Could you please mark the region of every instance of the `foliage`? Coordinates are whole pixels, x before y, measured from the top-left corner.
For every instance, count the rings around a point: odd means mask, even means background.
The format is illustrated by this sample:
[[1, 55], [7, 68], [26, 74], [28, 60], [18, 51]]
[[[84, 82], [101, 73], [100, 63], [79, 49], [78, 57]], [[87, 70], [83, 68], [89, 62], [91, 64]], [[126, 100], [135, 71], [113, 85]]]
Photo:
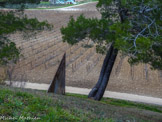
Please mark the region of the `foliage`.
[[92, 39], [93, 41], [97, 43], [97, 51], [101, 53], [105, 52], [109, 44], [113, 42], [115, 47], [121, 51], [124, 55], [129, 56], [129, 62], [132, 64], [137, 64], [141, 62], [151, 64], [152, 68], [162, 70], [162, 45], [161, 32], [162, 34], [161, 28], [162, 24], [161, 21], [162, 17], [161, 12], [162, 5], [160, 0], [106, 0], [99, 0], [98, 5], [97, 3], [97, 8], [100, 12], [102, 16], [101, 19], [94, 18], [90, 19], [86, 18], [82, 15], [75, 20], [71, 17], [67, 27], [62, 27], [61, 31], [63, 35], [63, 40], [71, 44], [77, 43], [83, 39], [87, 37]]
[[42, 22], [40, 22], [35, 18], [28, 19], [26, 15], [24, 14], [22, 10], [15, 10], [11, 11], [0, 11], [0, 64], [3, 65], [4, 65], [12, 61], [12, 62], [16, 62], [20, 55], [20, 49], [16, 47], [16, 44], [9, 39], [8, 36], [10, 34], [12, 34], [18, 31], [24, 33], [25, 36], [30, 35], [45, 29], [51, 29], [52, 26], [47, 23], [46, 21]]

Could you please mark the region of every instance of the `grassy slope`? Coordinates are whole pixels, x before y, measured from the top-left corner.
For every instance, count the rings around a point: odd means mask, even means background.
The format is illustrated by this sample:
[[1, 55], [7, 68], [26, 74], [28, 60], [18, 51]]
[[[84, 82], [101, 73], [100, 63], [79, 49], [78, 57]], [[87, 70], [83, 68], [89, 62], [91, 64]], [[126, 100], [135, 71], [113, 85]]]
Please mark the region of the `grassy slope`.
[[[0, 116], [4, 115], [4, 116], [8, 117], [9, 116], [17, 118], [21, 121], [19, 117], [21, 116], [26, 117], [36, 117], [41, 118], [37, 121], [52, 121], [56, 120], [69, 121], [104, 121], [124, 121], [128, 120], [132, 121], [136, 120], [137, 121], [162, 121], [162, 107], [152, 106], [147, 105], [142, 109], [138, 107], [134, 106], [134, 104], [129, 102], [124, 103], [124, 101], [113, 101], [114, 99], [108, 100], [110, 99], [104, 99], [100, 102], [95, 101], [88, 99], [85, 98], [85, 96], [77, 95], [73, 95], [69, 94], [65, 96], [50, 94], [48, 94], [42, 91], [29, 90], [25, 90], [0, 86]], [[146, 106], [149, 107], [154, 108], [154, 109], [147, 110]], [[119, 103], [114, 105], [112, 103]], [[140, 107], [140, 104], [136, 105]]]
[[[101, 102], [100, 100], [101, 103], [113, 105], [123, 107], [129, 107], [141, 109], [147, 110], [155, 112], [162, 113], [162, 105], [161, 107], [159, 106], [152, 105], [140, 103], [127, 101], [126, 100], [122, 100], [109, 98], [102, 98]], [[80, 98], [87, 99], [87, 96], [85, 95], [73, 94], [69, 94], [69, 93], [66, 95], [78, 97]]]

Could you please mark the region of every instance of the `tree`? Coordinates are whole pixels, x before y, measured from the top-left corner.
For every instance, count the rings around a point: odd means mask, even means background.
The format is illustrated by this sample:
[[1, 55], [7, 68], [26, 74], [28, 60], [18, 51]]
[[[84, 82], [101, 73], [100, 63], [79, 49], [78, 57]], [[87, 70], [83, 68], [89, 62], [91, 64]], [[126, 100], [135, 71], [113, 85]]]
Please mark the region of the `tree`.
[[0, 13], [0, 66], [5, 66], [6, 72], [6, 74], [11, 83], [12, 78], [12, 74], [14, 70], [15, 66], [15, 64], [19, 58], [20, 56], [21, 50], [15, 46], [17, 45], [9, 39], [8, 36], [9, 35], [14, 33], [18, 31], [21, 32], [25, 39], [26, 38], [33, 36], [37, 33], [43, 30], [50, 30], [52, 27], [52, 25], [48, 24], [48, 22], [47, 21], [39, 22], [36, 18], [28, 19], [28, 18], [24, 13], [25, 4], [28, 3], [33, 4], [37, 4], [41, 1], [39, 0], [1, 0], [0, 3], [0, 7], [4, 7], [9, 4], [12, 5], [19, 4], [20, 8], [15, 9], [6, 11], [7, 10], [1, 10]]
[[100, 12], [102, 16], [101, 19], [93, 18], [86, 18], [82, 15], [75, 20], [72, 16], [67, 26], [68, 27], [62, 27], [61, 32], [63, 35], [63, 41], [73, 45], [79, 42], [83, 39], [87, 37], [91, 39], [97, 44], [96, 48], [97, 52], [102, 53], [107, 53], [101, 70], [98, 82], [89, 94], [89, 98], [90, 97], [96, 100], [100, 100], [102, 97], [106, 88], [117, 54], [120, 52], [124, 55], [129, 57], [128, 61], [131, 65], [141, 63], [139, 62], [150, 64], [153, 69], [162, 70], [162, 44], [161, 33], [162, 33], [161, 29], [162, 25], [161, 21], [162, 17], [161, 13], [162, 5], [160, 0], [99, 0], [98, 5], [97, 3], [97, 8]]
[[36, 33], [45, 29], [51, 29], [52, 26], [45, 21], [43, 22], [39, 22], [36, 18], [28, 19], [28, 17], [24, 14], [23, 10], [24, 6], [23, 4], [29, 2], [29, 3], [33, 3], [36, 2], [36, 4], [38, 0], [24, 0], [26, 1], [18, 0], [3, 0], [0, 5], [1, 6], [3, 6], [9, 3], [11, 3], [22, 4], [22, 7], [16, 10], [9, 11], [1, 10], [0, 13], [0, 65], [5, 65], [11, 62], [16, 62], [20, 55], [20, 49], [17, 48], [15, 43], [11, 41], [8, 37], [8, 35], [13, 33], [17, 31], [24, 33], [24, 35], [30, 35], [34, 33]]

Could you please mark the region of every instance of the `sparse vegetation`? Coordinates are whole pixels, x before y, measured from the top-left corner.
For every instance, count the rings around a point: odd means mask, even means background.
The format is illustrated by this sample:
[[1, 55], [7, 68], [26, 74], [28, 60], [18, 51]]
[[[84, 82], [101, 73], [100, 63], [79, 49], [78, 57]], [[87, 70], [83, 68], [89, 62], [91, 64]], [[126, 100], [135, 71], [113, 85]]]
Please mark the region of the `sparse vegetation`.
[[[14, 121], [23, 121], [20, 119], [27, 119], [28, 116], [28, 121], [31, 121], [35, 118], [36, 121], [101, 121], [105, 122], [114, 121], [125, 121], [123, 120], [132, 121], [158, 121], [162, 120], [161, 116], [159, 115], [162, 113], [155, 112], [145, 109], [142, 110], [137, 107], [131, 105], [127, 106], [129, 102], [124, 103], [124, 101], [118, 101], [119, 105], [112, 105], [107, 102], [105, 105], [106, 98], [104, 101], [98, 102], [92, 100], [88, 100], [85, 96], [68, 94], [67, 96], [63, 96], [51, 94], [48, 94], [42, 91], [37, 91], [20, 89], [1, 86], [0, 87], [0, 114], [1, 118], [0, 118], [2, 121], [2, 115], [5, 117], [15, 117]], [[155, 116], [150, 119], [149, 115], [150, 115], [152, 114]], [[111, 99], [113, 103], [117, 102], [116, 100]], [[139, 114], [138, 113], [138, 112], [142, 112], [143, 113]], [[149, 106], [151, 105], [147, 105], [145, 106]], [[124, 104], [124, 107], [120, 107], [123, 106]]]
[[[141, 109], [148, 110], [150, 111], [162, 113], [162, 107], [156, 106], [157, 105], [152, 105], [140, 103], [132, 102], [124, 100], [121, 100], [109, 98], [102, 98], [100, 102], [103, 103], [107, 104], [112, 105], [123, 107], [129, 107]], [[66, 94], [69, 96], [79, 97], [80, 98], [87, 99], [87, 95], [72, 94]]]

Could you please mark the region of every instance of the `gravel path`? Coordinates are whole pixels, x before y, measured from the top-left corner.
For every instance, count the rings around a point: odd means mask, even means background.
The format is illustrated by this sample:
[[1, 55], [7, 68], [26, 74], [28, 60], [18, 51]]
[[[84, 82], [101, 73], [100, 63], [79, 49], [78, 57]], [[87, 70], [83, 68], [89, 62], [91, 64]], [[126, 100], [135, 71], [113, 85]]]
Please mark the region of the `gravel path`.
[[[152, 104], [158, 105], [162, 106], [162, 99], [160, 98], [150, 97], [137, 95], [133, 94], [123, 93], [108, 91], [105, 91], [104, 97], [107, 97], [112, 98], [125, 100], [137, 102]], [[49, 86], [49, 84], [40, 84], [36, 83], [22, 82], [17, 82], [19, 81], [15, 82], [15, 81], [11, 83], [13, 87], [17, 87], [26, 88], [40, 90], [48, 90]], [[74, 87], [66, 86], [66, 88], [65, 88], [67, 93], [73, 93], [77, 94], [88, 95], [90, 91], [90, 89], [82, 88]], [[9, 85], [10, 83], [9, 81], [5, 81], [7, 82], [5, 83]]]

